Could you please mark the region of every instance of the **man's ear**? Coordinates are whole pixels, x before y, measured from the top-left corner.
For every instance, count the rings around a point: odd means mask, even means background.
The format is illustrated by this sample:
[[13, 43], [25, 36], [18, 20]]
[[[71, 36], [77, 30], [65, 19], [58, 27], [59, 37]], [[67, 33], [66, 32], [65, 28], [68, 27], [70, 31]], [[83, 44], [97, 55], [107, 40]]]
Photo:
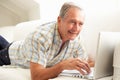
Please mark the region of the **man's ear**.
[[61, 17], [59, 15], [57, 19], [58, 24], [62, 23], [61, 22]]

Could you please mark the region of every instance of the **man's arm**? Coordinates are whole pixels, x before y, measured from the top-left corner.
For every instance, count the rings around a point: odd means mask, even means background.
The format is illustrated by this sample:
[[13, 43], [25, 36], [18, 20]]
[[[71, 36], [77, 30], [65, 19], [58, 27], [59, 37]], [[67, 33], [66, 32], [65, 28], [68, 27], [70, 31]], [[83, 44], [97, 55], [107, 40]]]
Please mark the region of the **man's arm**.
[[79, 73], [86, 74], [83, 70], [83, 69], [88, 73], [90, 73], [90, 69], [89, 65], [85, 62], [80, 60], [77, 58], [72, 58], [70, 59], [69, 59], [62, 61], [55, 65], [49, 68], [46, 68], [39, 64], [32, 62], [30, 62], [30, 66], [31, 72], [32, 80], [47, 80], [58, 76], [62, 71], [66, 69], [67, 70], [71, 70], [75, 69], [79, 71], [81, 72]]
[[62, 70], [62, 68], [60, 64], [58, 64], [52, 67], [48, 68], [46, 68], [41, 65], [36, 63], [30, 62], [30, 66], [31, 72], [32, 80], [47, 80], [51, 78], [53, 78], [57, 76], [58, 76], [58, 75]]

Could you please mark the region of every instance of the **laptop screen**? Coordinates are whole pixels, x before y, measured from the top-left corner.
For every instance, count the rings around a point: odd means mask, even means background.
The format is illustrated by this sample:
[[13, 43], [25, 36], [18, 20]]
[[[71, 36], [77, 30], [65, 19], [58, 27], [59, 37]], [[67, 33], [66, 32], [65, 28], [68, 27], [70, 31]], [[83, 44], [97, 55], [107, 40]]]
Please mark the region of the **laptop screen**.
[[113, 58], [114, 48], [118, 41], [120, 41], [120, 32], [100, 32], [99, 35], [97, 49], [96, 57], [95, 61], [95, 65], [94, 70], [95, 68], [94, 75], [95, 79], [100, 78], [114, 74], [113, 73], [113, 65], [112, 67], [113, 63]]

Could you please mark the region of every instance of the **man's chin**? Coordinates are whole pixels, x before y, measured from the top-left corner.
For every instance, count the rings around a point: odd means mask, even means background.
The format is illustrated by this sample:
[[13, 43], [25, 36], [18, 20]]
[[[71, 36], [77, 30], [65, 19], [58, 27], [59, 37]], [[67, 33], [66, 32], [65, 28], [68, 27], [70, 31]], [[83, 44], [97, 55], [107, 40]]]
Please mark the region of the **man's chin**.
[[73, 40], [78, 36], [76, 35], [71, 35], [73, 36], [69, 35], [68, 38], [69, 40]]
[[71, 37], [70, 40], [73, 40], [77, 37]]

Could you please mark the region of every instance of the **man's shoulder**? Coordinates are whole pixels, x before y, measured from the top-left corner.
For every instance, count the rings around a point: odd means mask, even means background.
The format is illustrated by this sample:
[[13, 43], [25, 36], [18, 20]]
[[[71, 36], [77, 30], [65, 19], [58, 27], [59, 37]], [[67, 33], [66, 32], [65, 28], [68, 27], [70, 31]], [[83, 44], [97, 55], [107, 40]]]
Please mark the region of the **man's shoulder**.
[[[53, 34], [55, 29], [56, 23], [57, 22], [50, 22], [43, 24], [39, 26], [36, 30], [43, 35], [45, 35]], [[48, 34], [48, 33], [49, 33], [50, 34]]]
[[31, 33], [30, 33], [26, 39], [33, 39], [34, 37], [35, 40], [39, 40], [46, 41], [51, 40], [53, 38], [56, 24], [55, 22], [50, 22], [52, 23], [47, 23], [36, 28], [36, 30]]
[[41, 26], [50, 26], [56, 24], [56, 21], [50, 21], [52, 22], [47, 22], [40, 25]]
[[57, 22], [50, 22], [42, 24], [41, 25], [37, 27], [34, 31], [31, 32], [31, 34], [37, 33], [40, 34], [44, 34], [44, 35], [51, 31], [52, 30], [54, 30], [56, 23]]
[[37, 28], [37, 29], [42, 30], [42, 29], [47, 30], [52, 29], [54, 26], [55, 28], [56, 22], [54, 21], [50, 22], [49, 22], [42, 24], [38, 27]]

